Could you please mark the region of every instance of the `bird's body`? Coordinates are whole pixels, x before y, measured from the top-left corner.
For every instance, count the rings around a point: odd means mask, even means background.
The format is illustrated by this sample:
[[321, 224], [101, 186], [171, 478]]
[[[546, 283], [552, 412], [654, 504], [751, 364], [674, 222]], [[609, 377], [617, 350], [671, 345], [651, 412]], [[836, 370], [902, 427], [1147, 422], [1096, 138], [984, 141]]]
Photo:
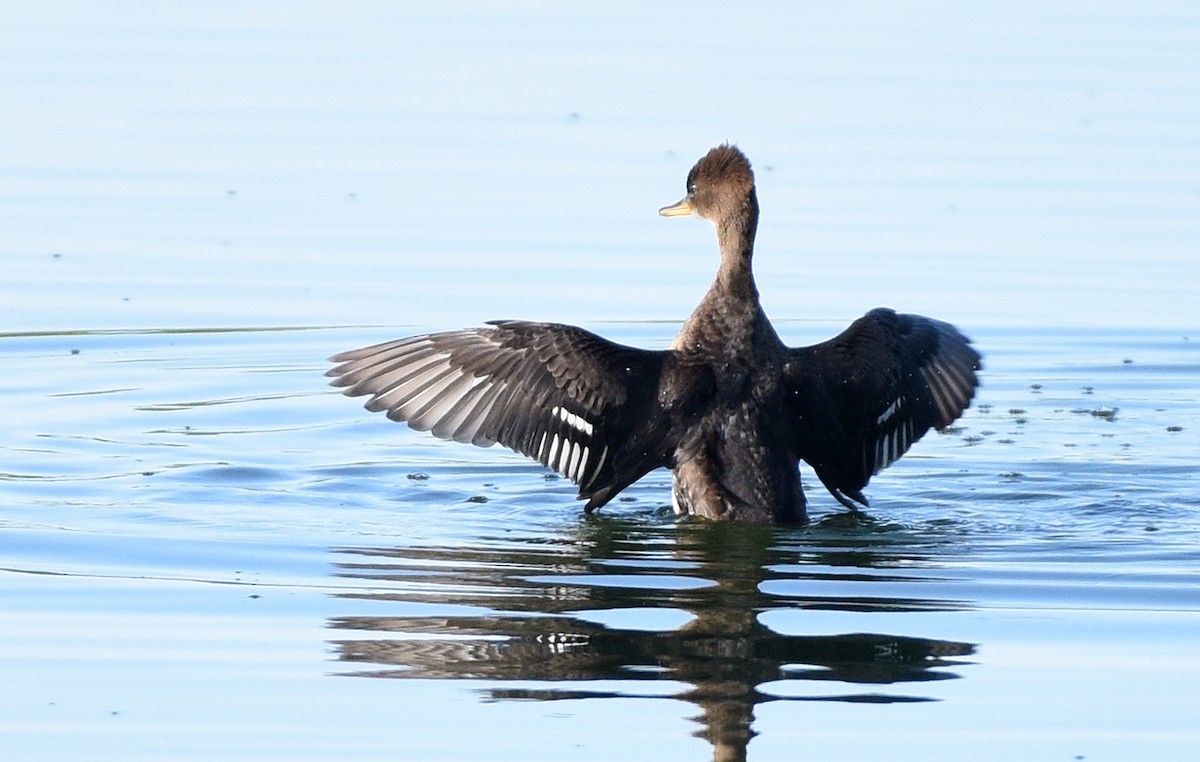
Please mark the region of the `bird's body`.
[[488, 327], [413, 337], [339, 354], [329, 375], [352, 396], [371, 395], [366, 407], [441, 437], [485, 446], [498, 442], [536, 459], [578, 484], [589, 513], [654, 468], [667, 467], [673, 471], [673, 504], [677, 512], [709, 518], [769, 522], [801, 522], [807, 518], [797, 463], [805, 459], [839, 502], [854, 510], [869, 477], [901, 456], [929, 427], [946, 427], [966, 409], [976, 389], [979, 355], [953, 326], [927, 318], [874, 309], [834, 339], [811, 347], [789, 348], [780, 339], [761, 308], [751, 266], [758, 211], [751, 166], [739, 149], [726, 145], [713, 149], [690, 171], [686, 199], [659, 212], [666, 216], [694, 214], [714, 222], [722, 261], [713, 285], [667, 351], [649, 351], [616, 344], [576, 326], [501, 320]]

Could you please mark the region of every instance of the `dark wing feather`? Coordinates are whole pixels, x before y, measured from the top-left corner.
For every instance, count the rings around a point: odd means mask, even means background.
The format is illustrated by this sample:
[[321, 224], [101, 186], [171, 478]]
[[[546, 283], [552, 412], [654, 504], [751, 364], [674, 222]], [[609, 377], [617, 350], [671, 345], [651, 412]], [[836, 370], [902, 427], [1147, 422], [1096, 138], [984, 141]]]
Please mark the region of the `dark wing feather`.
[[590, 511], [651, 470], [666, 464], [665, 427], [656, 423], [657, 382], [667, 354], [619, 345], [575, 326], [500, 320], [488, 327], [410, 337], [343, 353], [330, 358], [338, 364], [326, 374], [350, 396], [371, 396], [365, 407], [442, 438], [484, 446], [499, 443], [537, 460], [577, 483]]
[[931, 428], [943, 429], [960, 416], [974, 396], [981, 357], [952, 325], [920, 316], [899, 314], [887, 309], [876, 309], [859, 319], [837, 337], [818, 345], [790, 350], [785, 369], [788, 412], [795, 426], [793, 452], [812, 466], [829, 491], [845, 505], [854, 508], [847, 498], [866, 504], [861, 492], [872, 475], [894, 462]]

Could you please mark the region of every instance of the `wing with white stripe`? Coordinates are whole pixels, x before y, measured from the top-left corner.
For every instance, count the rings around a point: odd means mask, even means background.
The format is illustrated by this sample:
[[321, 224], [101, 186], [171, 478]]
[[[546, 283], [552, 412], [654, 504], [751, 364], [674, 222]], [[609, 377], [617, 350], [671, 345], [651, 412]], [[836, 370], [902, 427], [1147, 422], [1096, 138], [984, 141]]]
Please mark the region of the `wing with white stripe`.
[[790, 350], [785, 369], [789, 413], [794, 423], [793, 452], [812, 466], [832, 495], [852, 509], [849, 498], [866, 505], [861, 490], [873, 475], [899, 458], [931, 428], [942, 429], [957, 419], [968, 406], [977, 388], [981, 357], [952, 325], [923, 317], [877, 308], [858, 320], [837, 337], [818, 345]]
[[340, 354], [331, 359], [338, 364], [326, 374], [350, 396], [370, 396], [366, 409], [386, 412], [388, 417], [442, 438], [484, 446], [499, 443], [535, 459], [580, 485], [580, 496], [590, 498], [589, 510], [602, 504], [645, 473], [667, 463], [659, 429], [652, 424], [659, 376], [667, 353], [643, 350], [616, 344], [580, 328], [557, 324], [499, 321], [489, 327], [410, 337]]

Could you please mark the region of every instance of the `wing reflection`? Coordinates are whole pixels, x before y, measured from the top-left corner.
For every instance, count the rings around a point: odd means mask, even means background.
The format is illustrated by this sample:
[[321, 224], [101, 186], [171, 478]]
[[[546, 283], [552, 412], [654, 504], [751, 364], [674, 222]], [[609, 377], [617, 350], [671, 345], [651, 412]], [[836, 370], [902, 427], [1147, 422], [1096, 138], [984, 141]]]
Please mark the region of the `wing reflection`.
[[[449, 608], [437, 615], [339, 617], [330, 622], [334, 628], [357, 634], [334, 642], [341, 661], [365, 665], [353, 675], [418, 679], [472, 679], [498, 683], [486, 691], [488, 699], [671, 698], [692, 702], [701, 709], [699, 734], [713, 744], [717, 760], [744, 760], [756, 705], [770, 701], [906, 702], [936, 700], [913, 685], [958, 677], [947, 669], [974, 652], [973, 644], [884, 634], [787, 635], [762, 624], [760, 613], [785, 609], [922, 611], [964, 608], [963, 602], [911, 597], [808, 595], [807, 588], [853, 587], [855, 578], [903, 587], [918, 578], [884, 571], [900, 565], [900, 551], [874, 550], [860, 540], [858, 549], [847, 549], [845, 535], [797, 547], [795, 531], [732, 524], [649, 526], [599, 520], [570, 528], [570, 534], [552, 538], [473, 538], [471, 547], [350, 548], [339, 551], [350, 559], [338, 564], [339, 574], [371, 583], [347, 597]], [[679, 627], [633, 628], [602, 624], [608, 612], [673, 612], [691, 620]], [[764, 582], [787, 582], [779, 594], [764, 593]]]

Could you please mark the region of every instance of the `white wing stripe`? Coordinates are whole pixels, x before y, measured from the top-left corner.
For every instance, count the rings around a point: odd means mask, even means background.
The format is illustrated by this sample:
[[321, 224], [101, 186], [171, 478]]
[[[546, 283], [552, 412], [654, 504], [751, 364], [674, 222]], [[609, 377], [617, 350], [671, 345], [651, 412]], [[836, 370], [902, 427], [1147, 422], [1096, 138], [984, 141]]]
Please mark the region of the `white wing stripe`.
[[900, 409], [902, 401], [902, 398], [898, 398], [888, 406], [888, 407], [877, 419], [876, 424], [881, 425], [895, 414]]
[[580, 458], [582, 454], [582, 448], [578, 442], [572, 442], [571, 451], [571, 456], [566, 471], [566, 475], [574, 481], [576, 479]]
[[582, 483], [584, 475], [587, 474], [591, 450], [589, 446], [583, 446], [582, 452], [577, 472], [573, 478], [578, 483]]
[[591, 422], [561, 406], [556, 406], [551, 410], [552, 415], [556, 415], [565, 423], [575, 429], [589, 436], [594, 433], [594, 426]]

